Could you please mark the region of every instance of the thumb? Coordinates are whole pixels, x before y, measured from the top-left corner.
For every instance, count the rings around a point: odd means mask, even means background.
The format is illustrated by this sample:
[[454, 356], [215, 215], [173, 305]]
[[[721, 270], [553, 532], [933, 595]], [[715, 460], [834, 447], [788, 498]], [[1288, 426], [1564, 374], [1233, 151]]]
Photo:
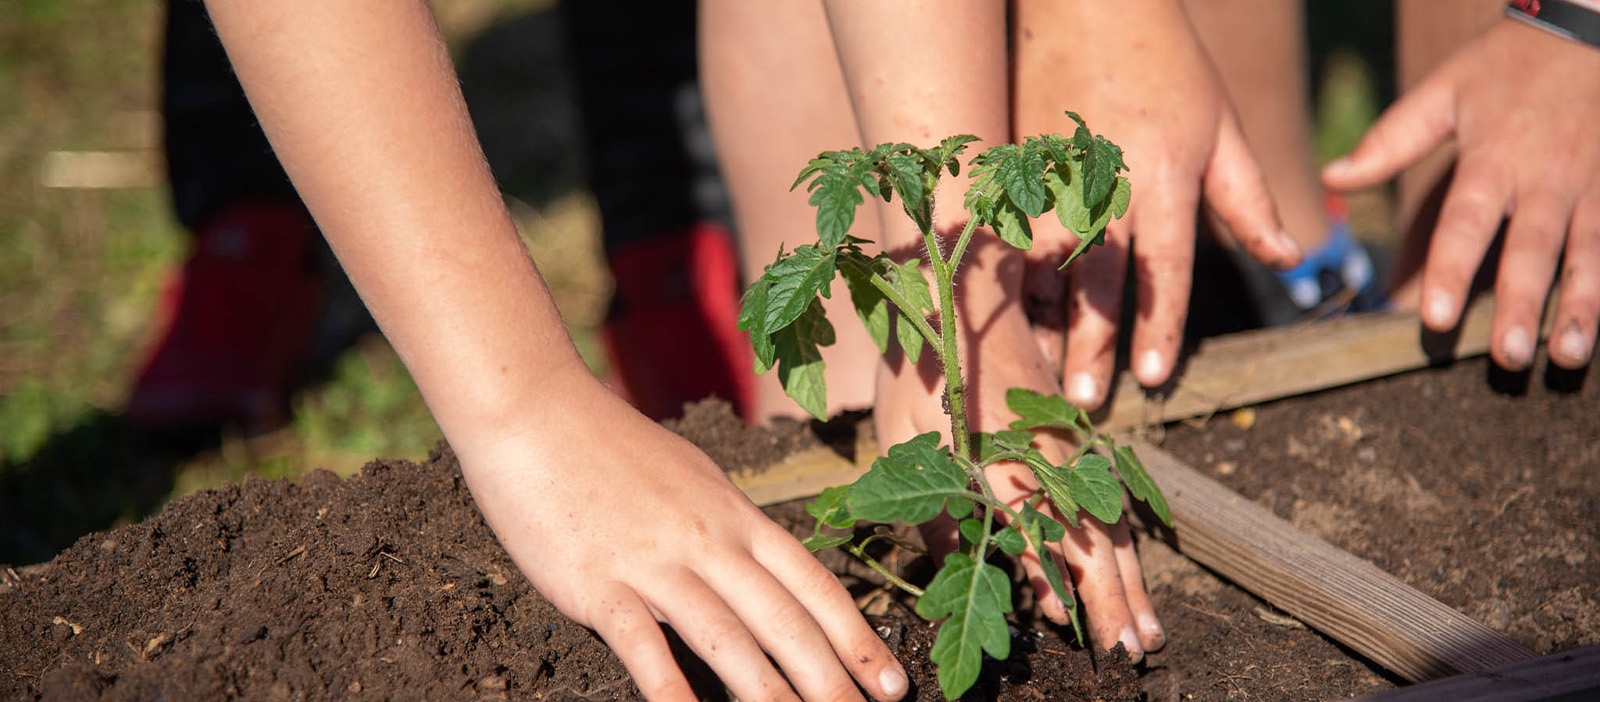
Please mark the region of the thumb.
[[1322, 170], [1322, 178], [1325, 185], [1334, 190], [1351, 190], [1365, 188], [1386, 181], [1402, 169], [1416, 162], [1431, 152], [1438, 144], [1455, 131], [1456, 123], [1454, 83], [1444, 71], [1437, 71], [1393, 104], [1368, 130], [1352, 153], [1331, 162]]

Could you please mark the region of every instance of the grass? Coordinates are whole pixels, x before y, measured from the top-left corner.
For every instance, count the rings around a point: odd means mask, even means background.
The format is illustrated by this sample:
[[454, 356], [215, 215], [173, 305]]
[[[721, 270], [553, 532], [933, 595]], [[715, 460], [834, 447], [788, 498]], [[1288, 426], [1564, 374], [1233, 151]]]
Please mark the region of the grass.
[[[263, 436], [246, 436], [230, 429], [176, 446], [149, 442], [116, 417], [152, 338], [151, 319], [162, 283], [185, 258], [190, 240], [171, 214], [159, 153], [159, 62], [165, 4], [157, 0], [24, 0], [0, 16], [0, 493], [0, 562], [44, 559], [81, 533], [141, 518], [173, 497], [247, 476], [293, 477], [318, 466], [348, 475], [377, 455], [420, 459], [441, 436], [409, 376], [382, 336], [367, 335], [333, 361], [328, 378], [296, 393], [288, 425]], [[512, 202], [513, 212], [588, 360], [600, 363], [595, 331], [610, 291], [599, 251], [598, 213], [587, 193], [574, 192], [538, 207]], [[457, 47], [502, 18], [550, 9], [549, 0], [455, 0], [437, 5], [447, 39]], [[92, 169], [62, 168], [61, 152], [102, 152], [123, 166], [109, 181]], [[50, 187], [63, 184], [93, 185], [97, 179], [114, 187]]]

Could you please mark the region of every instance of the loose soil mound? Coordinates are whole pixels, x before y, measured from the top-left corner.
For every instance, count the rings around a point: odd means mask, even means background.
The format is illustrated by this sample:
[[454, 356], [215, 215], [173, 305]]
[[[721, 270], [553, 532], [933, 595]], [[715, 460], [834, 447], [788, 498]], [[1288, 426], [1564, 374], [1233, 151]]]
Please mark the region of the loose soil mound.
[[[39, 572], [0, 590], [0, 698], [9, 699], [480, 699], [620, 700], [640, 697], [622, 665], [596, 637], [559, 614], [519, 575], [471, 501], [453, 454], [443, 447], [425, 464], [379, 460], [348, 481], [321, 470], [298, 484], [255, 479], [177, 500], [146, 522], [83, 538]], [[1137, 678], [1130, 666], [1096, 662], [1052, 635], [1018, 634], [1020, 658], [990, 669], [974, 695], [978, 700], [1129, 700], [1138, 698]], [[705, 441], [713, 455], [742, 451], [758, 462], [775, 446], [784, 452], [818, 440], [797, 438], [804, 425], [791, 425], [781, 434], [743, 428], [724, 408], [692, 411], [685, 433]], [[897, 606], [872, 622], [909, 667], [919, 700], [941, 699], [927, 657], [933, 636], [927, 625]], [[723, 697], [703, 668], [693, 661], [706, 698]], [[774, 510], [796, 529], [807, 529], [790, 505]]]

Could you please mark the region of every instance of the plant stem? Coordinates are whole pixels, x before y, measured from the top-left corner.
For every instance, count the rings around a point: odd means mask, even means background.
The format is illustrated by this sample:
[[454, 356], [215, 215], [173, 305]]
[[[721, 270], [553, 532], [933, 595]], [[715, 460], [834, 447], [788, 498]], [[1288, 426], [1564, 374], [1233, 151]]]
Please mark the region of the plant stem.
[[916, 312], [906, 299], [883, 276], [856, 260], [846, 257], [839, 259], [845, 264], [864, 270], [868, 275], [868, 281], [886, 297], [901, 313], [902, 321], [909, 320], [933, 349], [942, 359], [944, 351], [942, 334], [933, 328], [921, 314]]
[[852, 543], [845, 546], [847, 550], [875, 571], [884, 577], [891, 584], [916, 597], [921, 597], [924, 593], [923, 589], [914, 586], [894, 574], [865, 552], [861, 546]]
[[[953, 282], [953, 267], [941, 259], [934, 262], [934, 270], [939, 296], [940, 328], [944, 351], [941, 355], [944, 367], [946, 398], [946, 411], [951, 417], [952, 446], [956, 454], [970, 460], [971, 456], [965, 400], [964, 380], [961, 374], [958, 339], [959, 331], [955, 321]], [[963, 236], [963, 243], [970, 234], [970, 226]]]

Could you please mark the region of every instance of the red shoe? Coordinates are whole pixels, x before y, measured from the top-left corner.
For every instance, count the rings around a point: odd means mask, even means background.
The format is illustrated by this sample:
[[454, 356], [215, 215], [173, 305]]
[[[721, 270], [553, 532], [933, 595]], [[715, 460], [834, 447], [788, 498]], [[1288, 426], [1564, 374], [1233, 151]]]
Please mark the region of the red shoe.
[[179, 275], [165, 287], [155, 318], [170, 320], [135, 385], [123, 413], [132, 424], [154, 430], [176, 430], [239, 423], [252, 430], [264, 430], [282, 424], [288, 418], [288, 397], [294, 378], [309, 355], [324, 296], [324, 284], [311, 259], [317, 233], [308, 215], [298, 204], [248, 200], [216, 214], [196, 231], [194, 250]]
[[657, 420], [680, 416], [683, 404], [714, 395], [729, 401], [742, 417], [753, 409], [754, 386], [753, 353], [737, 324], [740, 301], [738, 263], [731, 235], [718, 224], [701, 222], [684, 229], [622, 247], [607, 256], [616, 282], [612, 306], [604, 326], [605, 343], [618, 382], [612, 388], [625, 396], [643, 413]]

